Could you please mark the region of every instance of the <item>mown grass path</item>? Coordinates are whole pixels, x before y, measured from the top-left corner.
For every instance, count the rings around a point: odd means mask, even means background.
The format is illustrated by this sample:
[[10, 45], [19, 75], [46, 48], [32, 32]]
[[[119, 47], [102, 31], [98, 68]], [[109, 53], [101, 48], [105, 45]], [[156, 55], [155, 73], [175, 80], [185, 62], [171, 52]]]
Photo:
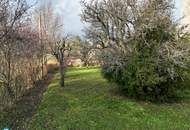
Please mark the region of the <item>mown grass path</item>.
[[[59, 88], [59, 74], [56, 74], [46, 93], [45, 93], [41, 104], [38, 111], [33, 117], [28, 129], [31, 130], [190, 130], [190, 101], [189, 99], [183, 102], [178, 103], [166, 104], [156, 104], [144, 102], [134, 101], [121, 96], [115, 95], [113, 93], [115, 86], [114, 84], [109, 84], [106, 80], [101, 77], [100, 70], [96, 68], [87, 69], [85, 68], [73, 68], [68, 70], [66, 78], [66, 88]], [[190, 95], [190, 93], [188, 92], [185, 94]]]

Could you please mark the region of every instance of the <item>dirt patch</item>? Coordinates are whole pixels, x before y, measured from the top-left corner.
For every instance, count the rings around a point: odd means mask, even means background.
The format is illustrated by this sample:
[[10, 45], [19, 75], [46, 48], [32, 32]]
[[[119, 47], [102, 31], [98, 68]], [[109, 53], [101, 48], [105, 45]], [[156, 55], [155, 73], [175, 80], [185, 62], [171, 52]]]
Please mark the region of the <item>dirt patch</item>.
[[27, 122], [29, 122], [37, 110], [42, 98], [43, 94], [47, 89], [47, 88], [50, 83], [52, 78], [56, 71], [56, 70], [49, 72], [46, 77], [42, 81], [38, 81], [35, 86], [27, 91], [14, 105], [11, 109], [8, 109], [3, 112], [2, 120], [1, 118], [0, 121], [0, 128], [3, 123], [3, 126], [1, 127], [8, 127], [14, 130], [26, 130], [26, 126], [23, 124], [27, 124]]

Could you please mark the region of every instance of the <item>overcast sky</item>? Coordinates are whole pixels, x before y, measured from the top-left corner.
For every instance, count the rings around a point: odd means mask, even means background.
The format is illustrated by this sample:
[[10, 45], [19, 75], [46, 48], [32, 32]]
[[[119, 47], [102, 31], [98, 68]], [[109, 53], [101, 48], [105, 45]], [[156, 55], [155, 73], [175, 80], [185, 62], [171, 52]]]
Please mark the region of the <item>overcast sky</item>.
[[[81, 10], [80, 1], [82, 0], [55, 0], [53, 1], [56, 6], [56, 8], [61, 10], [62, 13], [63, 11], [64, 19], [64, 23], [65, 33], [73, 34], [74, 35], [78, 35], [82, 36], [83, 34], [82, 30], [83, 30], [85, 26], [84, 23], [81, 22], [80, 17]], [[182, 0], [176, 0], [176, 9], [177, 7], [175, 15], [176, 18], [180, 17], [181, 13], [180, 12], [180, 8], [181, 4], [180, 1]]]
[[64, 16], [63, 15], [64, 19], [64, 24], [65, 32], [70, 34], [79, 35], [83, 35], [82, 29], [83, 30], [85, 26], [85, 24], [81, 22], [80, 13], [81, 15], [81, 10], [80, 1], [82, 0], [57, 0], [57, 8], [58, 8], [62, 11]]

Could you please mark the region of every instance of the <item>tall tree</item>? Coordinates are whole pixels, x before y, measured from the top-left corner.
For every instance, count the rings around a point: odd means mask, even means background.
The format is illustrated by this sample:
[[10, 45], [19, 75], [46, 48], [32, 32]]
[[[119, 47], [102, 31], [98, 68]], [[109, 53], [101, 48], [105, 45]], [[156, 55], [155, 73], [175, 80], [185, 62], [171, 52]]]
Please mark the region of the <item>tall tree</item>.
[[[167, 97], [174, 90], [179, 88], [175, 86], [176, 82], [181, 82], [184, 72], [188, 70], [190, 54], [188, 40], [188, 34], [183, 32], [183, 28], [179, 27], [177, 22], [173, 20], [173, 13], [174, 5], [173, 0], [122, 0], [105, 0], [101, 1], [97, 0], [93, 0], [89, 2], [82, 1], [83, 8], [82, 19], [86, 22], [90, 23], [90, 26], [86, 32], [87, 36], [94, 44], [99, 44], [101, 51], [101, 59], [103, 63], [102, 70], [105, 76], [109, 79], [116, 82], [122, 86], [129, 95], [143, 97], [154, 95], [151, 98]], [[150, 69], [146, 69], [148, 65]]]

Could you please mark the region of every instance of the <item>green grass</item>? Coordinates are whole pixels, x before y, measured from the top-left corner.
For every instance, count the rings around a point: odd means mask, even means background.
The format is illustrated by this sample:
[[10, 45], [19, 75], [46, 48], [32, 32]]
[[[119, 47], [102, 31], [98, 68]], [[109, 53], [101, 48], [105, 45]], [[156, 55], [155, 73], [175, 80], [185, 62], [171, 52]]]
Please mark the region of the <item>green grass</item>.
[[[48, 91], [44, 95], [43, 99], [38, 111], [33, 117], [28, 129], [31, 130], [190, 130], [190, 100], [169, 104], [157, 104], [146, 102], [131, 100], [113, 93], [113, 90], [115, 90], [116, 85], [108, 83], [106, 80], [101, 77], [100, 70], [96, 68], [92, 68], [88, 69], [84, 68], [73, 68], [68, 70], [66, 78], [66, 87], [64, 88], [59, 87], [59, 74], [56, 74], [52, 82], [49, 86]], [[189, 97], [190, 93], [185, 92]]]

